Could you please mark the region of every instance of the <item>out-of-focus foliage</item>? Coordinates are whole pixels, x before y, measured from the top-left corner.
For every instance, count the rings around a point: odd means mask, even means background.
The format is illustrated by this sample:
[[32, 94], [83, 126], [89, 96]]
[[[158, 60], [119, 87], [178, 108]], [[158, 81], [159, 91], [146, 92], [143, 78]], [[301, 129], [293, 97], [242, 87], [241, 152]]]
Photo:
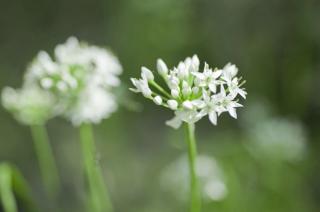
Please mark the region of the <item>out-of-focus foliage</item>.
[[4, 162], [0, 164], [0, 198], [2, 205], [2, 210], [6, 212], [15, 212], [23, 210], [29, 212], [33, 212], [37, 211], [32, 198], [30, 189], [25, 180], [20, 173], [14, 166]]
[[[227, 193], [221, 201], [204, 201], [204, 211], [238, 212], [275, 211], [284, 212], [319, 211], [320, 183], [319, 143], [320, 137], [320, 99], [318, 93], [320, 89], [320, 0], [273, 0], [269, 1], [245, 0], [228, 0], [222, 1], [200, 0], [60, 0], [53, 1], [43, 0], [10, 1], [0, 0], [0, 89], [6, 86], [19, 87], [25, 68], [39, 50], [51, 51], [55, 45], [74, 35], [93, 44], [110, 46], [122, 63], [124, 71], [121, 77], [124, 85], [130, 83], [128, 79], [139, 75], [141, 64], [154, 69], [157, 57], [161, 57], [171, 66], [182, 59], [195, 53], [213, 66], [221, 67], [229, 61], [238, 65], [241, 75], [247, 80], [248, 102], [244, 108], [239, 109], [239, 120], [235, 122], [223, 114], [218, 126], [214, 127], [206, 121], [199, 122], [196, 130], [200, 153], [214, 158], [222, 171]], [[139, 97], [119, 91], [129, 97], [125, 99], [119, 97], [125, 106], [95, 128], [100, 160], [116, 211], [141, 212], [186, 212], [186, 204], [179, 202], [163, 188], [162, 174], [164, 170], [186, 151], [182, 131], [174, 131], [163, 124], [170, 116], [170, 112], [154, 107], [151, 103], [130, 105], [132, 101], [145, 102]], [[2, 107], [0, 113], [0, 159], [15, 163], [34, 191], [34, 196], [41, 211], [84, 211], [84, 193], [78, 132], [68, 123], [61, 119], [54, 119], [48, 123], [49, 134], [62, 176], [63, 189], [58, 199], [48, 201], [44, 193], [29, 130], [15, 121]], [[132, 111], [127, 108], [140, 109]]]

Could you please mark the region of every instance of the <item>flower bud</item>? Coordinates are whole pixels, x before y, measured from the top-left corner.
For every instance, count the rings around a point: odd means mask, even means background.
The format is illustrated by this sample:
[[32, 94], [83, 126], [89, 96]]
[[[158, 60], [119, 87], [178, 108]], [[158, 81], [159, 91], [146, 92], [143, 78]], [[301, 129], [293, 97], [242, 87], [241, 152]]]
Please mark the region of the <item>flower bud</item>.
[[182, 93], [185, 98], [189, 96], [190, 95], [192, 91], [190, 87], [186, 87], [182, 89]]
[[159, 74], [163, 76], [167, 74], [168, 73], [168, 69], [166, 64], [165, 63], [162, 59], [158, 59], [157, 62], [157, 69]]
[[162, 104], [162, 98], [160, 96], [156, 96], [153, 100], [155, 104], [160, 105]]
[[171, 91], [171, 95], [175, 98], [179, 98], [179, 90], [175, 89], [172, 89]]
[[185, 109], [193, 110], [191, 109], [193, 109], [193, 105], [192, 102], [191, 102], [188, 100], [187, 100], [182, 103], [182, 104]]
[[142, 67], [141, 69], [142, 73], [141, 71], [141, 77], [144, 79], [148, 79], [146, 80], [150, 81], [154, 80], [154, 76], [152, 72], [148, 68], [144, 67]]
[[175, 110], [176, 110], [178, 106], [178, 102], [175, 100], [168, 100], [167, 102], [170, 109]]

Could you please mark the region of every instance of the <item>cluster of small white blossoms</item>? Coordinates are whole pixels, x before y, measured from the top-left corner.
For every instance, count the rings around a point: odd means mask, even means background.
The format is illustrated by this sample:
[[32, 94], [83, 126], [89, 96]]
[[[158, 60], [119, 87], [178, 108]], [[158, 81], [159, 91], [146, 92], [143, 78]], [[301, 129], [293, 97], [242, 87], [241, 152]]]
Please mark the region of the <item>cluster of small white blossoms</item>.
[[95, 46], [89, 45], [83, 42], [79, 42], [75, 37], [70, 37], [65, 43], [57, 46], [54, 51], [54, 58], [51, 58], [48, 53], [41, 50], [29, 67], [25, 76], [25, 81], [27, 85], [37, 85], [42, 89], [49, 92], [55, 96], [57, 101], [56, 106], [57, 113], [62, 115], [71, 120], [74, 125], [79, 125], [83, 123], [98, 123], [103, 119], [109, 117], [111, 113], [117, 109], [117, 104], [114, 96], [111, 91], [112, 88], [117, 86], [121, 83], [118, 77], [122, 71], [122, 67], [117, 58], [109, 50]]
[[37, 87], [33, 87], [29, 86], [31, 87], [27, 87], [20, 89], [14, 89], [9, 87], [5, 87], [2, 92], [1, 98], [4, 108], [13, 113], [16, 119], [22, 123], [28, 125], [32, 125], [43, 124], [49, 119], [53, 116], [53, 106], [55, 102], [54, 97], [47, 92], [45, 92]]
[[241, 79], [237, 77], [238, 69], [236, 66], [229, 63], [222, 69], [212, 69], [206, 62], [202, 71], [199, 71], [200, 67], [200, 62], [196, 54], [191, 58], [187, 58], [172, 69], [169, 69], [163, 60], [157, 59], [157, 70], [168, 88], [166, 89], [155, 82], [154, 73], [145, 67], [141, 67], [141, 79], [132, 78], [131, 80], [135, 88], [130, 89], [134, 92], [142, 93], [144, 97], [153, 100], [156, 104], [169, 108], [175, 112], [175, 117], [165, 123], [174, 128], [179, 128], [183, 122], [194, 123], [198, 121], [207, 114], [212, 124], [216, 125], [218, 116], [224, 112], [228, 112], [233, 118], [237, 118], [236, 107], [243, 107], [238, 102], [238, 96], [245, 98], [247, 94], [245, 90], [241, 86], [245, 83]]

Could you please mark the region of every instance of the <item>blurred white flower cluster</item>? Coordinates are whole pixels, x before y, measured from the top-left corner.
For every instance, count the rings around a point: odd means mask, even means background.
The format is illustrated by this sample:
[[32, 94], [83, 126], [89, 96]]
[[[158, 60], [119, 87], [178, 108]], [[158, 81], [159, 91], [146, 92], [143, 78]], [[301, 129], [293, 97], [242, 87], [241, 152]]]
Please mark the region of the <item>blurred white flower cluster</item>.
[[193, 123], [197, 122], [203, 117], [207, 115], [212, 124], [216, 125], [218, 116], [224, 112], [228, 112], [233, 118], [237, 118], [236, 108], [242, 106], [238, 101], [238, 96], [245, 98], [247, 94], [245, 90], [241, 86], [245, 83], [241, 79], [237, 77], [238, 69], [236, 66], [229, 63], [222, 69], [212, 69], [206, 62], [202, 71], [200, 71], [200, 62], [196, 54], [192, 57], [187, 58], [172, 69], [169, 69], [162, 59], [157, 59], [157, 70], [166, 85], [167, 89], [160, 86], [155, 80], [154, 73], [145, 67], [141, 67], [141, 79], [132, 78], [131, 80], [135, 88], [130, 89], [134, 92], [143, 94], [143, 96], [154, 101], [156, 105], [161, 105], [175, 111], [175, 117], [171, 120], [167, 121], [168, 125], [174, 128], [179, 128], [182, 122]]
[[[228, 191], [225, 181], [223, 172], [222, 170], [214, 158], [205, 155], [201, 155], [197, 158], [196, 165], [196, 172], [199, 179], [200, 185], [200, 189], [202, 197], [208, 202], [213, 201], [220, 201], [226, 198]], [[175, 197], [181, 201], [188, 201], [189, 185], [188, 183], [189, 179], [189, 175], [188, 160], [187, 156], [182, 156], [172, 163], [165, 168], [160, 177], [160, 182], [164, 190], [172, 193]]]
[[248, 135], [246, 146], [253, 156], [264, 161], [281, 161], [296, 162], [304, 158], [308, 150], [307, 141], [307, 133], [302, 123], [297, 120], [286, 119], [286, 118], [275, 116], [272, 108], [269, 102], [264, 100], [260, 100], [255, 102], [249, 102], [244, 113], [242, 121]]
[[264, 158], [280, 160], [292, 162], [298, 161], [304, 158], [307, 149], [306, 134], [304, 129], [302, 125], [298, 122], [290, 121], [285, 119], [275, 118], [270, 118], [263, 121], [264, 122], [257, 123], [254, 127], [250, 128], [249, 134], [251, 138], [248, 147], [252, 154], [260, 158]]
[[55, 102], [54, 97], [47, 92], [45, 92], [40, 89], [36, 87], [27, 87], [20, 89], [14, 89], [9, 87], [5, 87], [2, 92], [2, 103], [5, 109], [13, 113], [16, 119], [22, 123], [28, 125], [41, 124], [45, 123], [49, 119], [50, 119], [53, 114], [53, 106]]
[[114, 96], [111, 91], [112, 88], [119, 85], [120, 81], [118, 77], [122, 73], [122, 68], [117, 58], [108, 50], [82, 42], [79, 42], [75, 37], [71, 37], [63, 44], [57, 45], [55, 49], [53, 58], [46, 52], [40, 51], [27, 70], [24, 83], [23, 88], [36, 87], [49, 94], [56, 100], [51, 104], [52, 110], [55, 115], [61, 115], [67, 117], [75, 125], [79, 125], [83, 123], [99, 123], [102, 119], [106, 118], [117, 109], [117, 104]]

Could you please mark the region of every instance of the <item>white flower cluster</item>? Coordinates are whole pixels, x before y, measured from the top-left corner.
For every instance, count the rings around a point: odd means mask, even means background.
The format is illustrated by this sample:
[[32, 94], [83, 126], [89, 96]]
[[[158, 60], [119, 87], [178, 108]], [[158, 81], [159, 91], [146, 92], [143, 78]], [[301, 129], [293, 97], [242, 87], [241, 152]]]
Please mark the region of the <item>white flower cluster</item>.
[[37, 85], [42, 89], [51, 93], [57, 98], [56, 111], [71, 120], [73, 124], [78, 125], [82, 123], [99, 123], [102, 119], [106, 118], [117, 109], [117, 104], [114, 95], [109, 91], [114, 87], [120, 84], [118, 76], [122, 72], [122, 68], [117, 58], [110, 52], [105, 49], [78, 41], [75, 37], [71, 37], [63, 44], [58, 45], [54, 51], [54, 59], [51, 58], [48, 53], [41, 51], [34, 60], [28, 69], [24, 79], [27, 85]]
[[157, 59], [157, 71], [162, 78], [166, 85], [167, 89], [163, 88], [159, 84], [155, 82], [153, 72], [143, 66], [141, 70], [141, 79], [132, 78], [131, 80], [135, 88], [130, 89], [134, 92], [143, 94], [143, 96], [154, 101], [156, 105], [161, 105], [175, 111], [175, 117], [171, 120], [167, 121], [168, 125], [178, 129], [183, 122], [192, 123], [198, 122], [202, 117], [208, 115], [211, 122], [215, 125], [217, 124], [217, 117], [224, 112], [228, 112], [233, 118], [237, 118], [236, 108], [242, 106], [238, 101], [238, 96], [245, 98], [247, 94], [245, 90], [241, 87], [244, 83], [241, 79], [237, 77], [238, 69], [236, 66], [229, 63], [222, 69], [212, 69], [206, 62], [202, 71], [200, 71], [200, 62], [196, 54], [191, 58], [187, 58], [172, 69], [169, 69], [163, 60]]
[[249, 129], [249, 142], [247, 145], [248, 149], [252, 152], [253, 155], [260, 159], [266, 160], [265, 158], [274, 160], [283, 161], [296, 162], [302, 160], [305, 156], [307, 152], [307, 138], [305, 130], [301, 124], [301, 123], [280, 118], [268, 118], [261, 122], [257, 123], [253, 127]]
[[22, 89], [16, 90], [7, 87], [3, 92], [2, 98], [4, 106], [13, 113], [21, 122], [29, 124], [43, 122], [56, 115], [61, 115], [66, 117], [71, 120], [74, 125], [79, 125], [83, 123], [99, 123], [102, 119], [106, 118], [117, 109], [117, 104], [114, 96], [111, 91], [112, 88], [119, 85], [120, 81], [118, 77], [122, 72], [122, 68], [118, 60], [112, 53], [105, 49], [78, 41], [75, 37], [71, 37], [63, 44], [58, 45], [55, 49], [53, 58], [46, 52], [41, 50], [28, 68], [25, 77], [24, 83]]
[[20, 89], [15, 89], [8, 87], [4, 88], [1, 96], [3, 105], [8, 111], [12, 112], [17, 120], [24, 124], [29, 125], [44, 124], [53, 114], [53, 109], [52, 105], [54, 105], [55, 101], [52, 95], [47, 92], [45, 92], [36, 87], [30, 87], [32, 86]]

